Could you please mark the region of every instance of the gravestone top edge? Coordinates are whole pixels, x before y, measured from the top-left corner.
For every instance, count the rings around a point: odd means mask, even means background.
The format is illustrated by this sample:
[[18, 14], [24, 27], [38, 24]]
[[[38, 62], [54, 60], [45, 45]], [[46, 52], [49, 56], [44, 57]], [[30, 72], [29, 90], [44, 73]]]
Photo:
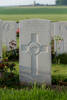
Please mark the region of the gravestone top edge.
[[63, 24], [67, 23], [67, 21], [60, 21], [56, 22], [52, 22], [55, 24], [62, 24], [65, 23]]
[[33, 21], [41, 21], [48, 22], [52, 22], [50, 20], [44, 19], [27, 19], [23, 20], [20, 20], [20, 24], [22, 22]]
[[16, 21], [1, 21], [4, 23], [16, 23]]

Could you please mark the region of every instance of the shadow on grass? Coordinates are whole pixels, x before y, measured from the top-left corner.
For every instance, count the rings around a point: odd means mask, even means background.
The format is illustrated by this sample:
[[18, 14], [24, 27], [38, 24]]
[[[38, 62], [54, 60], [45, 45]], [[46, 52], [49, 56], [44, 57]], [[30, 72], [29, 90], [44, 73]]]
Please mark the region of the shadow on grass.
[[2, 87], [15, 88], [21, 88], [19, 80], [19, 75], [15, 74], [10, 74], [9, 72], [5, 72], [7, 73], [4, 73], [4, 78], [2, 79], [0, 79], [0, 87], [1, 87], [4, 88]]

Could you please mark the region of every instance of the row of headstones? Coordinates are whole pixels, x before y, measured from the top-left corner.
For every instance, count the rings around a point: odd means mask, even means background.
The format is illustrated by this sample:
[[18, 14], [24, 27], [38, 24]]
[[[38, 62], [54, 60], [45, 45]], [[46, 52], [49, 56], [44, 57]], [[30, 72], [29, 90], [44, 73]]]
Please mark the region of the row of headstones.
[[[52, 23], [48, 20], [36, 19], [30, 19], [32, 20], [28, 20], [20, 21], [19, 26], [20, 34], [19, 41], [20, 39], [19, 54], [20, 57], [19, 58], [20, 69], [19, 67], [20, 71], [19, 73], [20, 78], [20, 82], [23, 83], [23, 82], [26, 83], [32, 83], [30, 82], [34, 83], [36, 81], [38, 83], [44, 83], [44, 82], [49, 85], [51, 84], [51, 44], [50, 46], [51, 42], [51, 39], [55, 37], [53, 36], [59, 36], [61, 38], [61, 37], [64, 39], [59, 39], [59, 40], [63, 40], [64, 46], [65, 49], [63, 50], [67, 50], [66, 47], [66, 41], [67, 43], [66, 39], [67, 33], [66, 35], [67, 22], [60, 22]], [[12, 40], [16, 41], [16, 34], [17, 26], [16, 22], [10, 21], [6, 22], [4, 21], [0, 21], [0, 56], [2, 53], [2, 47], [1, 49], [2, 41], [3, 39], [3, 42], [7, 44], [7, 48], [9, 44]], [[57, 47], [56, 45], [56, 42], [57, 38], [54, 43], [55, 43], [55, 51]], [[62, 42], [58, 42], [61, 44], [62, 44]], [[58, 45], [60, 46], [59, 43]], [[61, 51], [63, 51], [62, 49]], [[62, 45], [61, 46], [62, 48]]]

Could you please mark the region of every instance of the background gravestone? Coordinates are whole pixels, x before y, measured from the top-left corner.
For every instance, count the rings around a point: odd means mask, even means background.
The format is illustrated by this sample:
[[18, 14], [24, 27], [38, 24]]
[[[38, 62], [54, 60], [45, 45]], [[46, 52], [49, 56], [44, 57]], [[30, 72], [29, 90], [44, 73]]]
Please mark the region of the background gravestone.
[[63, 52], [63, 48], [64, 50], [63, 45], [63, 41], [59, 40], [56, 40], [62, 38], [61, 28], [62, 30], [61, 23], [60, 22], [56, 22], [55, 24], [54, 22], [54, 51], [58, 54], [62, 54]]
[[54, 37], [54, 23], [52, 21], [51, 26], [51, 39], [55, 38]]
[[51, 38], [50, 25], [51, 25], [50, 21], [46, 20], [36, 19], [32, 19], [30, 20], [25, 20], [20, 22], [20, 54], [19, 52], [20, 56], [19, 54], [20, 58], [20, 79], [21, 85], [24, 81], [26, 83], [30, 83], [30, 82], [34, 83], [36, 81], [38, 83], [44, 83], [44, 82], [49, 85], [51, 84], [51, 45], [50, 47]]
[[2, 21], [0, 19], [0, 58], [2, 58]]
[[[12, 21], [4, 21], [3, 24], [3, 45], [4, 43], [7, 47], [8, 52], [11, 48], [10, 47], [12, 43], [15, 44], [16, 44], [16, 34], [17, 26], [16, 22]], [[15, 48], [13, 49], [16, 49], [16, 46], [14, 46]]]
[[7, 44], [6, 43], [7, 37], [6, 33], [7, 35], [7, 24], [9, 24], [5, 21], [3, 21], [2, 28], [2, 34], [3, 32], [2, 37], [2, 43], [5, 47]]
[[67, 22], [62, 22], [62, 29], [61, 33], [62, 31], [62, 35], [64, 42], [63, 40], [64, 44], [64, 53], [67, 53]]
[[67, 22], [58, 22], [54, 23], [54, 37], [57, 36], [60, 38], [59, 42], [57, 43], [55, 39], [54, 44], [55, 51], [57, 54], [61, 54], [66, 52], [67, 54], [67, 44], [66, 40], [67, 42], [66, 36], [67, 38]]

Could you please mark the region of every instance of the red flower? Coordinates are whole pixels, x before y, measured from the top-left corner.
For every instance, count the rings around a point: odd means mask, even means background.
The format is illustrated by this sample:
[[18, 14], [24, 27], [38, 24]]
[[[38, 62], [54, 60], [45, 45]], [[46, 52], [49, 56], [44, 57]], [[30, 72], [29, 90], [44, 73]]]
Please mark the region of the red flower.
[[19, 34], [20, 32], [19, 27], [16, 32], [16, 34]]

